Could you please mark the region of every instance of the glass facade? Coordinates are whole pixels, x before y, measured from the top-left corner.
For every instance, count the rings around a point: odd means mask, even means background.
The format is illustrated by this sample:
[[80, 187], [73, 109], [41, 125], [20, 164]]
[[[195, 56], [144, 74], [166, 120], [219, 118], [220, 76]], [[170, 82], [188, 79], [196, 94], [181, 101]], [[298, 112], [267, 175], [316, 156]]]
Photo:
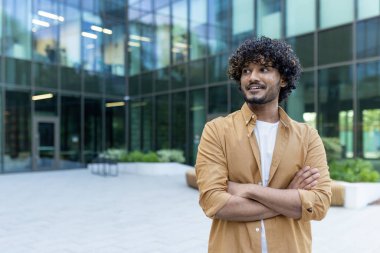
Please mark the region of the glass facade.
[[102, 151], [112, 148], [122, 148], [145, 151], [172, 148], [184, 150], [187, 164], [194, 164], [198, 144], [204, 125], [207, 121], [239, 109], [244, 102], [236, 84], [228, 80], [226, 73], [230, 53], [245, 39], [260, 35], [285, 40], [292, 45], [301, 61], [303, 73], [298, 86], [284, 106], [288, 113], [297, 121], [306, 122], [319, 130], [322, 136], [338, 138], [344, 148], [343, 157], [361, 157], [380, 163], [380, 108], [377, 104], [380, 98], [380, 0], [160, 0], [156, 1], [146, 0], [77, 0], [0, 0], [0, 164], [2, 172], [39, 170], [44, 165], [57, 169], [77, 168], [92, 160]]
[[126, 148], [126, 103], [124, 99], [126, 92], [126, 18], [127, 2], [118, 0], [103, 1], [41, 0], [1, 0], [0, 5], [0, 94], [0, 166], [2, 172], [33, 171], [37, 170], [78, 168], [82, 167], [107, 148]]

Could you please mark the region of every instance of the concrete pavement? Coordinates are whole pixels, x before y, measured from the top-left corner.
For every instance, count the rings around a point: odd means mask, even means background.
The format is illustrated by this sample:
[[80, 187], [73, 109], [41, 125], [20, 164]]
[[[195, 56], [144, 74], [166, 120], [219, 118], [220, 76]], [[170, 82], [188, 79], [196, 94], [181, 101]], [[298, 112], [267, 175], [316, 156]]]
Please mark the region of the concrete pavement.
[[[207, 252], [207, 243], [210, 224], [210, 220], [206, 218], [198, 205], [198, 192], [186, 186], [185, 176], [143, 176], [122, 173], [117, 177], [104, 177], [93, 175], [87, 170], [78, 170], [0, 175], [0, 253], [48, 252], [119, 253], [200, 253]], [[332, 207], [325, 220], [313, 223], [314, 239], [314, 253], [324, 253], [379, 252], [380, 244], [378, 237], [380, 229], [380, 205], [357, 210], [350, 210]]]

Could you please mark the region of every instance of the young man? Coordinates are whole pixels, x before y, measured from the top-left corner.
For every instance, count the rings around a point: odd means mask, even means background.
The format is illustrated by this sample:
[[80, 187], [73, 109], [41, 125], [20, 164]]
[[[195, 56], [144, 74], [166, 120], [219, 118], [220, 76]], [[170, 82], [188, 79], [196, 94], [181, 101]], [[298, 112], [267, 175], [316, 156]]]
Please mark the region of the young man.
[[282, 41], [262, 37], [255, 40], [247, 40], [230, 56], [228, 73], [230, 78], [236, 81], [246, 102], [241, 109], [223, 118], [218, 118], [207, 123], [204, 129], [198, 151], [196, 166], [197, 181], [200, 192], [200, 204], [207, 216], [213, 219], [209, 242], [209, 253], [306, 253], [311, 252], [311, 220], [321, 220], [326, 214], [331, 202], [331, 185], [324, 147], [317, 131], [306, 124], [293, 121], [279, 106], [279, 102], [287, 98], [295, 86], [302, 70], [298, 59], [289, 45]]

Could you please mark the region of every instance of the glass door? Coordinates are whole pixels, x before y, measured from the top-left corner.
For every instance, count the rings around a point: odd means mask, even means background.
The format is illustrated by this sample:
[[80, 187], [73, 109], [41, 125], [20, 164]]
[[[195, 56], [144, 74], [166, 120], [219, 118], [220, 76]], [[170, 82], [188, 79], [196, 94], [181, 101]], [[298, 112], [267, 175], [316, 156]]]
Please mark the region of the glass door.
[[36, 117], [34, 123], [34, 146], [33, 144], [34, 149], [33, 170], [50, 170], [58, 168], [58, 149], [59, 145], [58, 124], [58, 119], [55, 117]]

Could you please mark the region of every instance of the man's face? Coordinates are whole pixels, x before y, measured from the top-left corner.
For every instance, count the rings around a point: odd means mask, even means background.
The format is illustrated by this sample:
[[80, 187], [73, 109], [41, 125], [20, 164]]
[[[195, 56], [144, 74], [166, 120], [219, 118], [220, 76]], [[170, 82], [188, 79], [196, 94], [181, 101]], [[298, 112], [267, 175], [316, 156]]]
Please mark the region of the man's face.
[[249, 104], [265, 104], [270, 102], [277, 101], [279, 96], [280, 88], [286, 85], [281, 79], [280, 74], [276, 68], [272, 67], [270, 63], [251, 63], [242, 69], [240, 81], [240, 88], [245, 100]]

